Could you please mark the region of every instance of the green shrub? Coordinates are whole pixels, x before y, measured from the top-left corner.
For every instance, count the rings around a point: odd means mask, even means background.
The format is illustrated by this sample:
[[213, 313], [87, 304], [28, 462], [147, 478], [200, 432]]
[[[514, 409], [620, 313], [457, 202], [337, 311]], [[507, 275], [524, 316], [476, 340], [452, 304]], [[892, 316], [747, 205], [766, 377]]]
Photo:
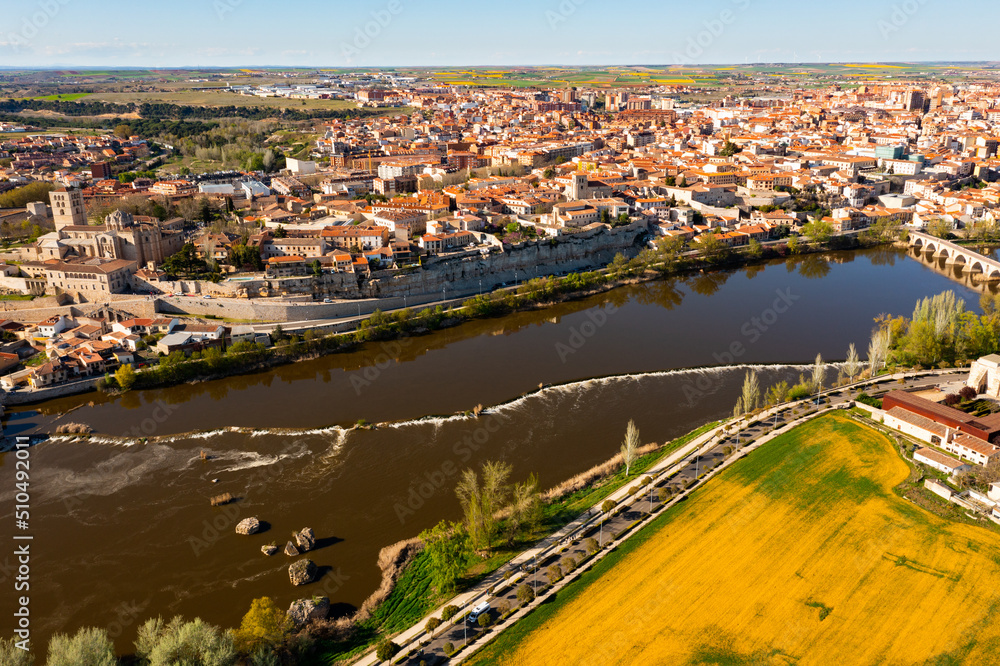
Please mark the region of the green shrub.
[[457, 606], [449, 605], [444, 607], [442, 611], [442, 620], [447, 621], [452, 619], [456, 614], [459, 610]]
[[399, 646], [387, 638], [383, 638], [379, 643], [376, 649], [376, 656], [381, 661], [386, 661], [392, 658], [399, 650]]
[[52, 637], [48, 646], [48, 656], [46, 664], [50, 666], [116, 666], [118, 662], [115, 656], [113, 646], [106, 630], [94, 628], [81, 628], [72, 638], [64, 634], [57, 634]]

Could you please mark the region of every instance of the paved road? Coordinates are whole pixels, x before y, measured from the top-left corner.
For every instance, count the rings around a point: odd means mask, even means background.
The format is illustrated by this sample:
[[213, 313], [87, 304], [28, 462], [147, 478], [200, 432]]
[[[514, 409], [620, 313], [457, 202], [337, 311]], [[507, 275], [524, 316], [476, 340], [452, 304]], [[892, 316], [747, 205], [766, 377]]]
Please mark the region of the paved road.
[[[738, 430], [732, 422], [703, 435], [670, 456], [643, 475], [652, 477], [654, 481], [634, 495], [628, 495], [629, 485], [610, 496], [617, 506], [605, 516], [596, 505], [558, 532], [518, 556], [471, 590], [450, 601], [461, 609], [456, 618], [443, 624], [430, 641], [423, 630], [427, 617], [394, 639], [404, 647], [399, 654], [415, 653], [397, 662], [418, 666], [422, 661], [431, 664], [448, 662], [442, 646], [450, 642], [456, 647], [475, 643], [486, 632], [492, 635], [509, 627], [517, 620], [516, 616], [487, 631], [460, 619], [468, 610], [485, 600], [490, 602], [492, 624], [496, 624], [500, 615], [497, 607], [516, 609], [521, 605], [516, 596], [517, 588], [524, 582], [543, 593], [531, 605], [536, 606], [549, 594], [542, 589], [550, 582], [548, 566], [561, 564], [566, 557], [573, 557], [579, 562], [588, 555], [589, 539], [597, 541], [599, 549], [613, 541], [615, 535], [700, 486], [697, 479], [705, 476], [773, 431], [803, 419], [802, 414], [792, 414], [816, 400], [788, 404], [767, 411], [749, 423], [743, 422]], [[899, 374], [866, 383], [866, 391], [874, 395], [901, 388], [918, 389], [967, 378], [968, 370], [936, 372], [899, 383]], [[826, 391], [818, 406], [825, 408], [843, 407], [861, 384], [848, 388], [837, 388]], [[372, 652], [357, 663], [363, 665], [378, 664]], [[457, 663], [471, 654], [471, 650], [451, 660]], [[660, 502], [660, 488], [666, 492], [666, 502]], [[440, 609], [431, 614], [440, 618]]]

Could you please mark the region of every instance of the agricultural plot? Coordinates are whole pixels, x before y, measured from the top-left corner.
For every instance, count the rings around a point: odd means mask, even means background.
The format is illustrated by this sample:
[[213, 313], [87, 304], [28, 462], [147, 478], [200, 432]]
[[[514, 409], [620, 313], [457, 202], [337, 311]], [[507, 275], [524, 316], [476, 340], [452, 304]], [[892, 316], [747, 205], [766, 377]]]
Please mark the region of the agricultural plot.
[[838, 413], [809, 422], [755, 452], [663, 516], [617, 559], [617, 564], [589, 575], [502, 635], [471, 663], [548, 664], [791, 664], [922, 664], [995, 663], [1000, 649], [1000, 535], [992, 529], [949, 523], [896, 496], [891, 489], [906, 479], [909, 469], [886, 437]]

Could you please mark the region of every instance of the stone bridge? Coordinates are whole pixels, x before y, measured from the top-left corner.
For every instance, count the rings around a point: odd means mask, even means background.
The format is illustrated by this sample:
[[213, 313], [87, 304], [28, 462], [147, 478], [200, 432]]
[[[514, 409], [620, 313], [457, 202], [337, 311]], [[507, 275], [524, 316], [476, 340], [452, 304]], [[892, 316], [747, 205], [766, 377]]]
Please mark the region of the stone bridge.
[[919, 251], [927, 254], [936, 259], [945, 258], [948, 265], [961, 266], [963, 272], [972, 273], [976, 279], [986, 281], [1000, 281], [1000, 261], [987, 257], [967, 248], [922, 232], [909, 231], [909, 245]]

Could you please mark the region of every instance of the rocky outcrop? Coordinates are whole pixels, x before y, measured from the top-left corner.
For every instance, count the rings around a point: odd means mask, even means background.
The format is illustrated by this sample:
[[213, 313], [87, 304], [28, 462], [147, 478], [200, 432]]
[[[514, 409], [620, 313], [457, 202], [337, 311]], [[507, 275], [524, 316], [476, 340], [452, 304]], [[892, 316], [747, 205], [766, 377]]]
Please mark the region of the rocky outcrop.
[[292, 603], [287, 612], [288, 616], [297, 629], [313, 620], [321, 620], [326, 618], [330, 609], [330, 600], [326, 597], [314, 597], [312, 598], [300, 599]]
[[251, 535], [257, 533], [261, 529], [260, 521], [255, 517], [249, 517], [239, 522], [235, 529], [237, 534], [246, 535]]
[[278, 547], [274, 544], [267, 544], [261, 547], [261, 552], [267, 556], [271, 556], [278, 552]]
[[288, 541], [285, 546], [283, 551], [286, 556], [292, 557], [299, 556], [300, 552], [296, 546], [292, 541]]
[[316, 540], [312, 529], [307, 527], [301, 530], [294, 535], [295, 542], [300, 552], [307, 552], [315, 547]]
[[303, 559], [290, 564], [288, 572], [291, 583], [296, 586], [307, 584], [313, 581], [317, 572], [317, 567], [310, 559]]

